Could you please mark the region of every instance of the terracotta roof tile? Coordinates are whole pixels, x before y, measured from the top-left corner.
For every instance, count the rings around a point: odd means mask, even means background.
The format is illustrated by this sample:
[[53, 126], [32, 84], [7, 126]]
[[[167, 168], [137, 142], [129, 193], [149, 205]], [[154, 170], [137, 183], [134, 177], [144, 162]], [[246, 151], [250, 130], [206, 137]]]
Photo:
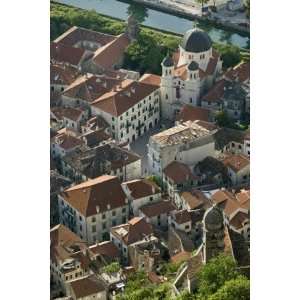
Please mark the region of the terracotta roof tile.
[[73, 47], [62, 44], [58, 44], [54, 42], [51, 42], [50, 47], [50, 54], [51, 60], [53, 60], [59, 62], [65, 62], [75, 66], [78, 66], [84, 57], [85, 51], [84, 49], [78, 48]]
[[74, 186], [66, 190], [62, 194], [63, 198], [73, 207], [86, 217], [94, 215], [118, 208], [122, 207], [126, 205], [126, 197], [121, 187], [119, 179], [114, 176], [104, 175], [93, 179], [89, 180], [82, 183]]
[[197, 190], [192, 190], [190, 191], [186, 191], [181, 193], [180, 195], [183, 200], [187, 203], [191, 210], [192, 209], [196, 209], [202, 207], [208, 207], [210, 204], [209, 200], [201, 191]]
[[80, 299], [86, 297], [105, 291], [105, 287], [103, 283], [94, 275], [92, 275], [87, 277], [70, 282], [71, 289], [72, 289], [76, 299]]
[[95, 64], [96, 64], [106, 69], [107, 68], [112, 68], [115, 63], [119, 61], [122, 57], [127, 47], [129, 46], [130, 42], [129, 38], [128, 38], [127, 34], [123, 33], [115, 38], [115, 39], [108, 43], [104, 46], [98, 49], [94, 54], [93, 60]]
[[138, 80], [141, 82], [147, 84], [153, 85], [159, 87], [160, 87], [161, 79], [161, 77], [157, 75], [151, 74], [145, 74]]
[[201, 120], [207, 122], [209, 122], [209, 110], [201, 107], [196, 107], [191, 105], [185, 104], [180, 111], [176, 117], [176, 120], [184, 122], [190, 120], [190, 121]]
[[230, 79], [228, 80], [233, 80], [237, 79], [240, 83], [245, 82], [250, 79], [250, 63], [248, 62], [243, 62], [228, 70], [224, 75], [224, 77]]
[[119, 257], [119, 251], [117, 247], [110, 241], [104, 241], [104, 242], [90, 246], [89, 248], [93, 254], [111, 258], [111, 259], [115, 259]]
[[222, 79], [216, 83], [203, 97], [202, 100], [209, 102], [218, 102], [223, 97], [224, 93], [224, 89], [226, 81], [223, 79]]
[[105, 94], [93, 102], [92, 105], [93, 106], [110, 114], [114, 116], [119, 116], [128, 110], [143, 99], [158, 89], [158, 87], [140, 82], [129, 80], [125, 80], [120, 88], [116, 91], [112, 91]]
[[145, 216], [150, 218], [156, 216], [163, 214], [168, 214], [172, 211], [176, 210], [176, 208], [172, 203], [171, 201], [160, 201], [158, 202], [146, 205], [140, 208], [140, 210]]
[[69, 150], [80, 146], [84, 143], [81, 140], [73, 136], [68, 134], [63, 133], [57, 135], [51, 139], [51, 143], [53, 143], [57, 144], [62, 148], [66, 150]]
[[162, 172], [176, 184], [178, 184], [186, 182], [192, 180], [198, 180], [198, 177], [193, 174], [188, 166], [180, 162], [174, 161], [173, 160]]
[[72, 27], [57, 38], [56, 38], [54, 42], [71, 46], [73, 46], [77, 43], [82, 41], [86, 41], [95, 42], [103, 46], [108, 43], [112, 41], [117, 38], [115, 36], [106, 34], [88, 29], [75, 26]]
[[224, 165], [232, 169], [233, 171], [238, 172], [251, 164], [249, 158], [241, 154], [236, 154], [238, 155], [232, 155], [228, 157], [223, 160]]
[[151, 224], [147, 223], [144, 218], [136, 217], [132, 219], [126, 224], [121, 225], [117, 226], [111, 228], [111, 233], [120, 240], [121, 240], [127, 245], [134, 243], [143, 239], [147, 236], [153, 234], [153, 230]]
[[153, 195], [161, 192], [160, 188], [153, 182], [147, 179], [135, 179], [137, 180], [128, 181], [123, 183], [122, 185], [126, 185], [130, 192], [134, 200], [137, 199]]
[[52, 64], [51, 62], [50, 67], [50, 82], [51, 84], [70, 85], [79, 75], [78, 70], [75, 68], [71, 66], [67, 66], [64, 64]]
[[174, 213], [174, 218], [177, 224], [183, 224], [191, 221], [191, 217], [187, 210], [182, 210]]

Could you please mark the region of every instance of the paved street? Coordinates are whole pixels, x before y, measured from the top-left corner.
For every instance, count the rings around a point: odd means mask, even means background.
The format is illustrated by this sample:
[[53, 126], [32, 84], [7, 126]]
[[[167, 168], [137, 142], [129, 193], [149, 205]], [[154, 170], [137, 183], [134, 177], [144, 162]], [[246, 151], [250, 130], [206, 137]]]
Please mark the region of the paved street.
[[[148, 174], [146, 174], [148, 169], [147, 150], [147, 146], [150, 136], [173, 126], [173, 124], [172, 124], [168, 122], [168, 123], [161, 124], [161, 123], [147, 132], [142, 136], [138, 139], [132, 143], [130, 145], [131, 150], [140, 155], [142, 159], [142, 176], [146, 176]], [[162, 126], [162, 128], [159, 127]]]

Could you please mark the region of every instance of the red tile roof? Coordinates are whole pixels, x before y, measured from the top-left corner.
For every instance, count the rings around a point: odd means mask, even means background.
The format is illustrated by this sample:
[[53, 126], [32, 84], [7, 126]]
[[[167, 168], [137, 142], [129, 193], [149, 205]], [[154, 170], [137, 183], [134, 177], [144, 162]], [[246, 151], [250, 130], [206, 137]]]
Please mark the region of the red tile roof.
[[77, 48], [69, 46], [62, 44], [58, 44], [54, 42], [51, 42], [50, 47], [50, 56], [52, 60], [59, 62], [65, 62], [75, 66], [78, 66], [82, 60], [84, 56], [85, 50], [81, 48]]
[[153, 195], [161, 192], [160, 188], [152, 181], [151, 181], [147, 179], [135, 179], [137, 180], [128, 181], [123, 183], [123, 185], [126, 185], [130, 192], [133, 199], [137, 199]]
[[138, 80], [141, 82], [147, 84], [153, 85], [159, 87], [160, 87], [161, 80], [161, 76], [156, 75], [152, 74], [145, 74]]
[[191, 180], [198, 180], [198, 177], [193, 174], [188, 166], [180, 162], [174, 161], [173, 160], [163, 171], [163, 173], [176, 184], [180, 184]]
[[172, 203], [171, 201], [160, 201], [158, 202], [146, 205], [140, 208], [140, 210], [145, 216], [150, 218], [156, 216], [163, 214], [167, 214], [171, 212], [172, 211], [176, 210], [176, 208]]
[[186, 210], [182, 210], [174, 213], [174, 218], [177, 224], [183, 224], [191, 221], [191, 217], [188, 211]]
[[237, 79], [240, 82], [244, 82], [250, 79], [250, 63], [248, 62], [241, 62], [241, 63], [234, 67], [229, 69], [224, 75], [224, 77], [230, 79], [228, 80], [233, 80]]
[[121, 225], [117, 226], [111, 228], [111, 232], [114, 236], [120, 240], [121, 240], [127, 245], [129, 245], [138, 241], [142, 240], [146, 236], [153, 234], [153, 232], [151, 224], [147, 223], [144, 218], [136, 217], [132, 219], [126, 224]]
[[66, 190], [62, 194], [63, 198], [74, 208], [86, 217], [94, 215], [125, 206], [126, 204], [126, 198], [125, 194], [122, 189], [119, 179], [114, 176], [104, 175], [93, 179], [89, 180], [82, 183], [74, 186]]
[[82, 299], [86, 297], [91, 296], [98, 293], [103, 292], [105, 291], [105, 287], [103, 283], [94, 275], [92, 275], [87, 277], [72, 281], [70, 284], [72, 290], [77, 300], [78, 299]]
[[136, 104], [155, 91], [159, 87], [130, 80], [125, 80], [117, 91], [112, 91], [105, 94], [93, 102], [92, 105], [93, 106], [114, 116], [119, 116], [128, 110]]
[[129, 45], [130, 41], [126, 33], [123, 33], [115, 38], [115, 39], [105, 45], [97, 50], [94, 54], [93, 61], [96, 64], [106, 69], [107, 68], [108, 69], [112, 68], [115, 63], [120, 61], [126, 49]]
[[50, 67], [50, 83], [53, 84], [65, 85], [69, 85], [76, 79], [79, 74], [77, 69], [73, 67], [69, 66], [67, 66], [64, 64], [51, 64]]
[[202, 100], [209, 102], [213, 102], [218, 101], [223, 97], [224, 93], [224, 89], [226, 81], [223, 79], [219, 81], [208, 91], [208, 93], [207, 94], [203, 96]]
[[231, 169], [235, 172], [238, 172], [251, 164], [249, 158], [241, 154], [237, 154], [235, 155], [231, 155], [227, 157], [223, 160], [223, 162], [225, 166], [230, 168]]
[[176, 120], [184, 122], [190, 120], [190, 121], [201, 120], [207, 122], [209, 122], [209, 110], [201, 107], [196, 107], [191, 105], [185, 104], [181, 109], [178, 115], [176, 116]]
[[84, 143], [81, 140], [71, 135], [64, 133], [54, 136], [51, 140], [51, 143], [53, 143], [57, 144], [62, 148], [66, 150], [70, 150], [71, 149], [82, 145]]

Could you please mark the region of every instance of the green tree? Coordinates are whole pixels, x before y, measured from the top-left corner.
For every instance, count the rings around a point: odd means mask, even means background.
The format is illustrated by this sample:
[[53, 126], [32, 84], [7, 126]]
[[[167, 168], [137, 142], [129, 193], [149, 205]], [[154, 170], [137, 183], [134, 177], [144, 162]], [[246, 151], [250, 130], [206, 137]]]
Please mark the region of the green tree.
[[246, 14], [247, 17], [250, 18], [250, 0], [246, 0], [245, 4]]
[[220, 111], [222, 112], [217, 113], [216, 117], [215, 117], [217, 125], [221, 127], [225, 127], [232, 128], [234, 127], [234, 123], [233, 121], [228, 115], [225, 111]]
[[208, 297], [208, 300], [250, 300], [250, 282], [247, 278], [243, 276], [240, 276], [236, 278], [228, 281], [217, 291], [217, 292], [212, 295]]
[[218, 289], [222, 287], [225, 283], [225, 282], [236, 278], [240, 275], [236, 269], [237, 265], [231, 256], [227, 256], [222, 254], [215, 258], [211, 259], [200, 271], [198, 275], [199, 282], [198, 283], [198, 295], [205, 298], [217, 292]]
[[127, 13], [129, 15], [133, 15], [135, 18], [139, 23], [143, 23], [146, 19], [148, 16], [148, 11], [147, 7], [141, 4], [137, 3], [133, 3], [128, 6]]
[[103, 272], [110, 274], [118, 272], [120, 270], [120, 266], [118, 262], [114, 262], [108, 265], [103, 268]]

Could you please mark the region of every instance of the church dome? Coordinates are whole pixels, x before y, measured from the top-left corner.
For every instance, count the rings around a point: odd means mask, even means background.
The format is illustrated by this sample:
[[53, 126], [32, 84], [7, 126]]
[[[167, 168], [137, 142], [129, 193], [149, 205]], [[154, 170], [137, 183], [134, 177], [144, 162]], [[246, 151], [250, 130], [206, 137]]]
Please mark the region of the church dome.
[[212, 43], [210, 38], [208, 34], [200, 29], [195, 28], [186, 32], [182, 40], [181, 45], [181, 46], [185, 51], [190, 52], [196, 53], [208, 51], [212, 46]]
[[168, 57], [165, 57], [163, 61], [162, 60], [162, 64], [166, 67], [170, 67], [175, 65], [174, 64], [173, 60], [170, 56], [166, 56]]
[[221, 229], [223, 226], [224, 221], [223, 214], [219, 208], [215, 206], [214, 206], [209, 209], [206, 212], [204, 216], [204, 223], [206, 230], [210, 231], [211, 229], [212, 231]]
[[188, 69], [191, 71], [195, 71], [199, 69], [199, 66], [197, 62], [193, 61], [189, 63], [191, 64], [188, 65]]

